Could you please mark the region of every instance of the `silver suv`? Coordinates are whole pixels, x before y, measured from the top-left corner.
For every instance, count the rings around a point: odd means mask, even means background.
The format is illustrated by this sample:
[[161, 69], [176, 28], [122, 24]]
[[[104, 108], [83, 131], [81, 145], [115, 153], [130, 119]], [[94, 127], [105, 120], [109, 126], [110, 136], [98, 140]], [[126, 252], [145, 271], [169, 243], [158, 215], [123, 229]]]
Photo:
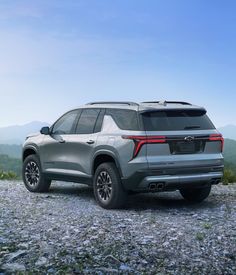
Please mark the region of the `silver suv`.
[[220, 183], [223, 173], [223, 158], [222, 154], [224, 141], [223, 137], [216, 129], [206, 114], [206, 109], [185, 102], [159, 101], [155, 102], [144, 102], [140, 104], [129, 102], [97, 102], [91, 103], [66, 113], [51, 126], [42, 128], [40, 134], [28, 136], [23, 147], [23, 178], [26, 188], [32, 192], [41, 192], [48, 191], [52, 180], [59, 180], [83, 183], [93, 186], [95, 198], [101, 207], [109, 209], [121, 207], [126, 201], [128, 192], [156, 192], [178, 190], [185, 199], [192, 202], [200, 202], [207, 198], [211, 190], [211, 185]]

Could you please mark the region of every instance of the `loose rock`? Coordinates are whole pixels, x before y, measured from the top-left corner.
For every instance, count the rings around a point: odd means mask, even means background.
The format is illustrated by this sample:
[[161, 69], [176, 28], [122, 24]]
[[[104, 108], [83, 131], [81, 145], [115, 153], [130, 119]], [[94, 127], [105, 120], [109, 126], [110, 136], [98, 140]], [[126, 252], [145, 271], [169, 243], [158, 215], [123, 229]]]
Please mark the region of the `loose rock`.
[[27, 191], [22, 182], [0, 181], [0, 274], [25, 274], [149, 274], [190, 274], [213, 275], [217, 274], [236, 275], [236, 269], [236, 185], [228, 186], [213, 186], [211, 196], [201, 204], [193, 205], [183, 200], [178, 192], [153, 194], [141, 194], [129, 196], [127, 204], [124, 209], [107, 211], [101, 208], [95, 202], [91, 188], [78, 184], [53, 182], [49, 194], [34, 194]]

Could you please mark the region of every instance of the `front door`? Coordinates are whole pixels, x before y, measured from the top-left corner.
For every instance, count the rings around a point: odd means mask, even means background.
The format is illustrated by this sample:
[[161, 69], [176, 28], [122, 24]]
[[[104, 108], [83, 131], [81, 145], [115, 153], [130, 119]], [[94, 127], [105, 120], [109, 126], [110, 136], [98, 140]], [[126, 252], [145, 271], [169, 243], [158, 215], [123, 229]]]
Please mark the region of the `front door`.
[[70, 172], [76, 169], [76, 165], [75, 165], [73, 157], [74, 151], [71, 145], [70, 140], [72, 134], [74, 134], [75, 129], [78, 117], [80, 113], [80, 110], [76, 110], [68, 113], [63, 116], [55, 123], [51, 129], [51, 134], [44, 137], [43, 143], [41, 147], [41, 161], [44, 171], [48, 173], [59, 174], [63, 173], [65, 174]]

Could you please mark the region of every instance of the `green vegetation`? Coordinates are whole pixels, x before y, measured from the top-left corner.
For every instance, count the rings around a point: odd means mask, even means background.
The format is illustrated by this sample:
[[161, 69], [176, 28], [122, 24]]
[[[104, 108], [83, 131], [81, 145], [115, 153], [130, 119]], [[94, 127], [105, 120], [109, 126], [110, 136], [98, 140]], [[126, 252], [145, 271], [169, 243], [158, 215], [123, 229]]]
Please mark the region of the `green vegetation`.
[[205, 237], [205, 234], [201, 232], [197, 232], [196, 235], [196, 239], [199, 241], [203, 241]]
[[0, 171], [0, 180], [15, 180], [19, 178], [14, 172], [6, 172]]
[[206, 222], [206, 223], [203, 224], [203, 227], [206, 229], [211, 229], [212, 228], [212, 224]]
[[225, 170], [224, 171], [223, 184], [228, 185], [230, 183], [236, 183], [236, 175], [235, 170], [232, 170], [226, 166]]
[[11, 179], [17, 179], [21, 177], [21, 165], [22, 167], [21, 161], [20, 159], [10, 158], [9, 156], [5, 155], [0, 155], [0, 180]]
[[4, 144], [0, 144], [0, 155], [6, 155], [10, 157], [11, 158], [20, 159], [21, 157], [22, 150], [22, 146], [20, 145], [16, 145], [12, 144], [14, 145]]
[[224, 152], [224, 156], [227, 164], [231, 166], [231, 168], [236, 169], [236, 140], [226, 139], [225, 138]]
[[223, 182], [224, 184], [235, 183], [236, 183], [236, 140], [226, 139], [225, 140], [224, 152], [225, 162], [225, 168]]

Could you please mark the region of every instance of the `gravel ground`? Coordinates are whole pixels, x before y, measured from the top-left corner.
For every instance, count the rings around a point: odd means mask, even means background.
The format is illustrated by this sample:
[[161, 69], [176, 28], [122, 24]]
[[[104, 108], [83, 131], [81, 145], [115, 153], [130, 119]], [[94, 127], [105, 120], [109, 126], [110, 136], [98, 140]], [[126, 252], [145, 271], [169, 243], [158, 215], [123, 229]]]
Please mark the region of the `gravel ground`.
[[33, 194], [28, 192], [21, 182], [14, 182], [0, 181], [0, 274], [135, 274], [236, 274], [236, 185], [228, 186], [214, 186], [210, 197], [204, 202], [198, 205], [189, 204], [182, 199], [178, 192], [153, 194], [142, 194], [130, 196], [126, 208], [122, 210], [104, 210], [95, 203], [91, 189], [85, 186], [71, 183], [53, 183], [50, 192], [45, 194]]

